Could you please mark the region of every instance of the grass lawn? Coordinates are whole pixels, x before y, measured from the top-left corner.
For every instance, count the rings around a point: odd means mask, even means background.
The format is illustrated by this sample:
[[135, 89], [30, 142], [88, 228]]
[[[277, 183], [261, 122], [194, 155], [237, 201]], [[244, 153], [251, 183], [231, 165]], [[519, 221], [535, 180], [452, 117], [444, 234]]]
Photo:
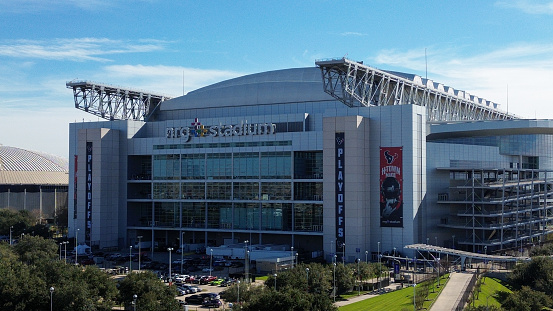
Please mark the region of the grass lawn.
[[474, 302], [474, 306], [486, 306], [487, 304], [490, 306], [495, 306], [499, 307], [501, 306], [497, 298], [496, 292], [503, 291], [509, 293], [513, 292], [508, 288], [505, 285], [502, 281], [494, 278], [484, 277], [483, 282], [481, 286], [481, 291], [478, 295], [478, 299]]
[[[339, 308], [340, 311], [395, 311], [399, 311], [405, 308], [409, 310], [413, 310], [413, 287], [408, 287], [394, 291], [371, 298], [344, 306]], [[443, 287], [434, 289], [434, 294], [432, 287], [428, 297], [424, 304], [424, 308], [428, 309]], [[443, 275], [441, 281], [442, 286], [447, 280], [449, 275]], [[348, 297], [356, 296], [354, 294]]]

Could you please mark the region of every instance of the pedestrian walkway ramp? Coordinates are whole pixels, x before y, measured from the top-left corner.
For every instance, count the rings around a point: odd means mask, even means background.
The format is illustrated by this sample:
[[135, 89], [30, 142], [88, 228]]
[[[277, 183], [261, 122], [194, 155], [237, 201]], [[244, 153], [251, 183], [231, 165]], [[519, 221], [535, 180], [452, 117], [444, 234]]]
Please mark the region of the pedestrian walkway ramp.
[[461, 272], [459, 273], [450, 273], [448, 281], [436, 300], [430, 309], [430, 311], [445, 311], [462, 310], [470, 294], [470, 290], [476, 281], [476, 274], [471, 272]]

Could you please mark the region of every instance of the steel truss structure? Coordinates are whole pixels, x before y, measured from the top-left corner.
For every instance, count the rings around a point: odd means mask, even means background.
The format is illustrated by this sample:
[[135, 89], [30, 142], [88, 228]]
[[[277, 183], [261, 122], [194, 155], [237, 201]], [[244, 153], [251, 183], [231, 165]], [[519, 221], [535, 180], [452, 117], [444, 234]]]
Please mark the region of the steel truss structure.
[[171, 97], [129, 89], [88, 81], [71, 81], [66, 83], [66, 87], [73, 90], [75, 106], [76, 108], [108, 120], [147, 120], [152, 114], [162, 101], [171, 99]]
[[511, 119], [518, 118], [513, 115], [497, 110], [497, 104], [434, 82], [415, 75], [403, 75], [379, 70], [345, 58], [316, 61], [316, 65], [321, 68], [324, 87], [324, 91], [349, 107], [364, 106], [404, 105], [409, 104], [424, 106], [427, 108], [427, 121], [462, 121]]
[[547, 235], [553, 233], [553, 171], [526, 169], [478, 169], [444, 168], [450, 172], [450, 181], [449, 192], [438, 195], [438, 204], [446, 204], [450, 210], [450, 216], [441, 219], [439, 226], [445, 228], [456, 234], [456, 244], [461, 248], [474, 252], [486, 253], [490, 251], [496, 251], [510, 249], [519, 252], [523, 245], [533, 244], [541, 244]]

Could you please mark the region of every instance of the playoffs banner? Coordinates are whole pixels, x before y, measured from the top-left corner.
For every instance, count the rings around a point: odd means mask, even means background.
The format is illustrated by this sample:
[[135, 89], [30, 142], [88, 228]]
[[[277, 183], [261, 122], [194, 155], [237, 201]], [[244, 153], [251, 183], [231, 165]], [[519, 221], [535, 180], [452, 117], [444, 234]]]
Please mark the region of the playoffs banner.
[[402, 189], [403, 185], [402, 172], [402, 147], [380, 147], [380, 223], [381, 227], [403, 227], [403, 196]]

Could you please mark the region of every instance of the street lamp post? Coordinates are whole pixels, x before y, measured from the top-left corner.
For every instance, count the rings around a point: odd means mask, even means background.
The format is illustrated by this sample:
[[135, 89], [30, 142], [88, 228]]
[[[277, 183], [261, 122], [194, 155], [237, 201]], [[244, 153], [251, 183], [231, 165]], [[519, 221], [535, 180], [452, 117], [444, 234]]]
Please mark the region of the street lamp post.
[[346, 244], [344, 243], [342, 243], [342, 247], [343, 251], [342, 254], [343, 252], [342, 256], [343, 254], [342, 259], [344, 266], [345, 264], [345, 248]]
[[136, 311], [137, 305], [137, 295], [135, 294], [133, 295], [133, 299], [132, 303], [134, 311]]
[[393, 247], [394, 254], [394, 258], [396, 255], [396, 247]]
[[[143, 236], [137, 236], [138, 242], [139, 253], [138, 256], [138, 270], [140, 273], [141, 269], [141, 238], [142, 240]], [[153, 245], [152, 246], [153, 248]]]
[[63, 242], [64, 246], [64, 262], [66, 265], [67, 261], [67, 245], [69, 242], [70, 241], [65, 241]]
[[9, 235], [10, 241], [10, 247], [12, 244], [12, 238], [13, 226], [10, 226], [10, 237]]
[[50, 290], [50, 311], [53, 311], [53, 297], [54, 287], [50, 287], [49, 292]]
[[210, 249], [210, 269], [209, 274], [210, 272], [210, 278], [212, 274], [212, 261], [213, 253], [213, 249]]
[[62, 254], [62, 247], [63, 243], [59, 243], [59, 259], [61, 262]]
[[129, 272], [132, 273], [132, 246], [133, 245], [129, 246]]
[[249, 251], [248, 246], [249, 240], [246, 240], [244, 241], [245, 245], [245, 282], [248, 283], [249, 281]]
[[240, 291], [239, 287], [240, 285], [240, 280], [237, 280], [237, 304], [240, 304]]
[[274, 288], [276, 292], [277, 289], [277, 275], [276, 273], [272, 276], [274, 276]]
[[76, 229], [75, 236], [75, 265], [78, 265], [78, 234], [80, 229]]
[[365, 251], [366, 263], [368, 263], [368, 251], [367, 250]]
[[306, 268], [307, 280], [307, 286], [309, 289], [309, 273], [310, 269], [308, 268]]
[[181, 275], [183, 274], [183, 270], [184, 252], [184, 246], [183, 248], [184, 242], [184, 232], [181, 232], [181, 236], [179, 250], [180, 248], [181, 254], [181, 266], [180, 273]]
[[358, 296], [360, 296], [360, 274], [359, 265], [360, 259], [358, 258], [356, 259], [357, 263], [357, 280], [358, 284], [357, 282], [358, 292]]
[[377, 253], [378, 259], [378, 274], [377, 279], [378, 285], [378, 289], [380, 292], [380, 280], [379, 280], [381, 272], [380, 257], [380, 241], [376, 244], [378, 244], [378, 255]]
[[298, 263], [298, 255], [299, 255], [296, 251], [295, 256], [295, 262], [296, 260], [295, 264], [297, 267]]
[[171, 263], [172, 265], [171, 253], [173, 249], [174, 248], [167, 248], [167, 249], [169, 253], [169, 285], [173, 284], [172, 283], [172, 270]]
[[294, 248], [295, 247], [291, 246], [291, 252], [290, 254], [292, 258], [292, 268], [294, 268], [294, 260], [295, 262], [294, 258], [295, 260], [294, 255]]
[[333, 294], [334, 304], [336, 301], [336, 262], [334, 262], [333, 265]]

